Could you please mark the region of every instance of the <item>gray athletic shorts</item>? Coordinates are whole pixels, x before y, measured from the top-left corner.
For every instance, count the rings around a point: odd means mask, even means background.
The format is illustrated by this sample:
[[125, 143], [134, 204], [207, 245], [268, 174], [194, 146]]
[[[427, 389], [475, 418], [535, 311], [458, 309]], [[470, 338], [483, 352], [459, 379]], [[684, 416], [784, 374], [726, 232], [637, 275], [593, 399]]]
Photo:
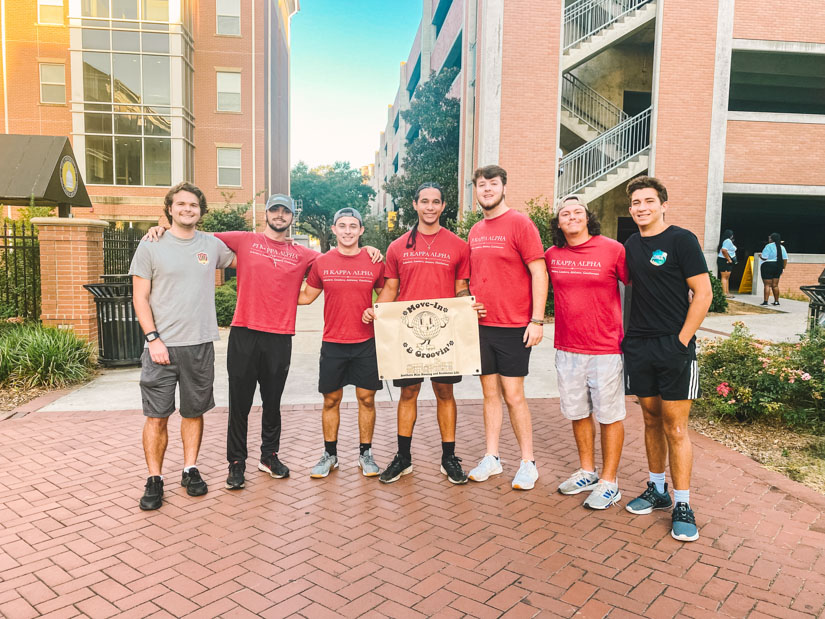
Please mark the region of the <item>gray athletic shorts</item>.
[[161, 365], [153, 362], [149, 353], [148, 348], [144, 348], [141, 358], [142, 369], [140, 383], [144, 416], [156, 418], [168, 418], [174, 411], [176, 386], [180, 386], [180, 413], [182, 417], [197, 418], [215, 406], [213, 395], [214, 369], [214, 349], [212, 341], [197, 345], [168, 347], [170, 365]]
[[622, 354], [612, 354], [590, 355], [557, 350], [555, 360], [562, 413], [566, 419], [577, 420], [586, 418], [592, 413], [600, 424], [610, 424], [624, 419], [626, 415]]

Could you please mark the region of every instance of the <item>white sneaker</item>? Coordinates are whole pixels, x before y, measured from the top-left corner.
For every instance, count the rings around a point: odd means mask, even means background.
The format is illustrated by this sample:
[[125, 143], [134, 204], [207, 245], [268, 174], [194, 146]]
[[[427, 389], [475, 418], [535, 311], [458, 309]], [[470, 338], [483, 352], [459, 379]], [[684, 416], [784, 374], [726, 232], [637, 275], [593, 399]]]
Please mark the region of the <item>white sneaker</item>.
[[577, 494], [586, 491], [591, 491], [595, 486], [599, 480], [597, 472], [589, 473], [580, 468], [575, 472], [565, 481], [559, 486], [558, 490], [561, 494], [568, 495]]
[[599, 510], [606, 509], [612, 505], [617, 503], [621, 498], [621, 494], [618, 488], [618, 484], [605, 481], [599, 480], [592, 490], [588, 498], [584, 501], [583, 506], [590, 509]]
[[468, 476], [471, 480], [478, 482], [486, 481], [491, 475], [497, 475], [503, 472], [502, 466], [499, 458], [490, 454], [486, 454], [476, 467], [471, 470]]
[[522, 460], [519, 470], [513, 480], [512, 485], [513, 489], [528, 490], [533, 488], [535, 483], [539, 476], [536, 466], [533, 462]]

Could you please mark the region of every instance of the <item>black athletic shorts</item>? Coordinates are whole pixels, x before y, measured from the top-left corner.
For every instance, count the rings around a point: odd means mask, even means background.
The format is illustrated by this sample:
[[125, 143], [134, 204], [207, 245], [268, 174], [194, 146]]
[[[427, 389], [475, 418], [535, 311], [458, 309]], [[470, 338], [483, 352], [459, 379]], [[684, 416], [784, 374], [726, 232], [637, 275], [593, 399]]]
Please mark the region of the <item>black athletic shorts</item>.
[[380, 390], [383, 386], [378, 373], [375, 340], [372, 338], [363, 342], [350, 344], [342, 343], [322, 342], [319, 366], [319, 384], [318, 389], [320, 393], [332, 393], [348, 385], [370, 390]]
[[728, 262], [725, 258], [721, 258], [717, 257], [717, 268], [719, 273], [732, 271], [733, 264]]
[[[459, 376], [438, 376], [430, 377], [431, 383], [448, 384], [455, 384], [461, 382], [463, 376], [457, 375]], [[424, 377], [421, 378], [416, 378], [394, 379], [393, 382], [393, 386], [400, 388], [423, 383]]]
[[779, 264], [775, 261], [771, 261], [767, 262], [763, 262], [760, 266], [760, 270], [761, 276], [763, 280], [771, 280], [780, 278], [782, 272], [779, 267]]
[[481, 361], [481, 375], [497, 374], [508, 377], [522, 377], [527, 376], [529, 368], [529, 361], [532, 348], [526, 347], [523, 340], [526, 327], [517, 327], [513, 328], [484, 326], [479, 327]]
[[695, 336], [687, 347], [683, 346], [675, 334], [657, 337], [646, 337], [626, 336], [622, 343], [625, 373], [625, 394], [643, 397], [661, 396], [663, 400], [677, 401], [700, 398], [699, 371], [696, 357]]

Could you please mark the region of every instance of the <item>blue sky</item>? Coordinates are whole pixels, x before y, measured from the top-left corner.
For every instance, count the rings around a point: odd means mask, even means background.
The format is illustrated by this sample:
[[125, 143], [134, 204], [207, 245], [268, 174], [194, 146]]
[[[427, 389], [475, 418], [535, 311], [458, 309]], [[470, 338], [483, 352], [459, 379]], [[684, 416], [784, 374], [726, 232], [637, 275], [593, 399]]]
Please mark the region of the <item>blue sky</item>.
[[393, 102], [399, 83], [399, 64], [407, 59], [422, 13], [422, 0], [301, 0], [301, 9], [291, 20], [291, 165], [303, 160], [311, 166], [344, 160], [356, 167], [374, 162], [374, 155], [379, 143], [379, 133], [386, 126], [387, 106]]

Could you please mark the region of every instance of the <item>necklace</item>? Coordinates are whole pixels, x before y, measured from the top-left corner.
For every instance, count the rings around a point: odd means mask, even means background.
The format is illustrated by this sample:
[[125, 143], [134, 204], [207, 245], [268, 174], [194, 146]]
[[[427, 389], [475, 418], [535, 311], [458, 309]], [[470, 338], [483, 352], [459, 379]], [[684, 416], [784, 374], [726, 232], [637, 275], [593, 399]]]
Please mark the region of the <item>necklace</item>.
[[439, 228], [439, 229], [435, 234], [433, 237], [432, 241], [428, 242], [427, 240], [422, 233], [418, 236], [424, 241], [427, 246], [427, 250], [430, 251], [432, 246], [435, 242], [437, 237], [443, 228]]

